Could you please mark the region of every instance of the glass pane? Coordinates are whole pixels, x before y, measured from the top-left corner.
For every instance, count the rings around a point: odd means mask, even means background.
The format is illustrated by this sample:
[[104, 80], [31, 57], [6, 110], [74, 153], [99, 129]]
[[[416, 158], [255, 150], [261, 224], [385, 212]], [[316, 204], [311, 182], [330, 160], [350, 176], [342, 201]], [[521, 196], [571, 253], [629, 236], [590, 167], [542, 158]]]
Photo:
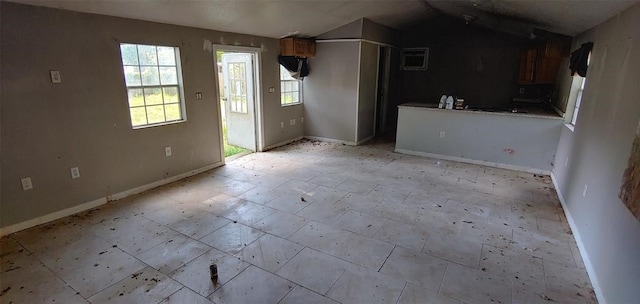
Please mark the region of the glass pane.
[[140, 65], [157, 65], [157, 62], [156, 47], [154, 46], [138, 45], [138, 51], [139, 55]]
[[141, 89], [128, 89], [128, 97], [129, 105], [130, 107], [143, 106], [145, 105], [144, 102], [143, 90]]
[[292, 102], [295, 103], [299, 102], [299, 96], [298, 92], [294, 92], [290, 94], [292, 94]]
[[125, 81], [127, 86], [139, 86], [141, 85], [140, 74], [139, 68], [136, 66], [124, 66]]
[[142, 84], [145, 85], [158, 85], [160, 84], [159, 79], [159, 75], [158, 68], [156, 67], [141, 67]]
[[176, 65], [175, 61], [175, 57], [174, 48], [172, 47], [157, 47], [159, 65], [169, 65], [174, 66]]
[[178, 84], [177, 79], [176, 67], [160, 67], [160, 78], [161, 84]]
[[146, 113], [145, 109], [146, 108], [143, 107], [139, 108], [131, 108], [130, 111], [132, 126], [138, 126], [147, 124]]
[[150, 106], [146, 108], [147, 110], [147, 114], [149, 124], [164, 122], [165, 120], [164, 110], [164, 106], [160, 105], [158, 106]]
[[182, 118], [179, 104], [172, 104], [170, 105], [165, 105], [166, 120], [168, 121], [179, 120]]
[[289, 81], [287, 81], [285, 85], [285, 92], [291, 92], [292, 90], [292, 83]]
[[297, 81], [293, 81], [292, 84], [292, 90], [295, 91], [299, 91], [299, 82]]
[[164, 97], [164, 103], [178, 103], [179, 101], [178, 88], [176, 87], [165, 87], [164, 89], [163, 87]]
[[120, 46], [121, 50], [121, 54], [123, 65], [138, 65], [138, 58], [136, 45], [128, 44], [121, 44]]
[[282, 82], [281, 80], [281, 92], [284, 92], [285, 90], [285, 82]]
[[147, 106], [150, 105], [162, 104], [163, 103], [162, 92], [160, 88], [146, 88], [144, 89], [144, 93], [145, 101]]

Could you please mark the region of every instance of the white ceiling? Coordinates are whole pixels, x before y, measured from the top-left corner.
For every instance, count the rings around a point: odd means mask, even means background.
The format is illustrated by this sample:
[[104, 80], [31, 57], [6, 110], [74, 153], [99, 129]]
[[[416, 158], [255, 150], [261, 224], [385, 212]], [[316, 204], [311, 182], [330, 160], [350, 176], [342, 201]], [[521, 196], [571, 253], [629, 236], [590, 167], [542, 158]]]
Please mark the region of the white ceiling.
[[304, 36], [315, 36], [363, 17], [384, 25], [401, 29], [441, 13], [460, 17], [464, 12], [478, 17], [477, 24], [508, 31], [524, 33], [534, 26], [563, 34], [574, 35], [592, 27], [640, 1], [604, 0], [423, 0], [8, 0], [14, 2], [91, 13], [123, 17], [216, 30], [278, 38], [293, 34]]

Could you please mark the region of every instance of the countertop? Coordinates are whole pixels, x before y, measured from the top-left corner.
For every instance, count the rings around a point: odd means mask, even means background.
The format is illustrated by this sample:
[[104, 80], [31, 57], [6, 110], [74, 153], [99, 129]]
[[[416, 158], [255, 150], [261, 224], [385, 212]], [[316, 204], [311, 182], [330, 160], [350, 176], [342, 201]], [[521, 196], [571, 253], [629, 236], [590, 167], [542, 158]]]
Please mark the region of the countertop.
[[417, 103], [407, 103], [397, 106], [399, 107], [414, 108], [418, 108], [426, 110], [438, 111], [471, 113], [480, 114], [497, 115], [516, 116], [534, 118], [552, 119], [556, 119], [560, 120], [564, 119], [558, 115], [555, 111], [543, 109], [531, 108], [524, 109], [520, 110], [522, 112], [500, 111], [493, 111], [476, 109], [452, 110], [443, 109], [439, 109], [437, 104]]

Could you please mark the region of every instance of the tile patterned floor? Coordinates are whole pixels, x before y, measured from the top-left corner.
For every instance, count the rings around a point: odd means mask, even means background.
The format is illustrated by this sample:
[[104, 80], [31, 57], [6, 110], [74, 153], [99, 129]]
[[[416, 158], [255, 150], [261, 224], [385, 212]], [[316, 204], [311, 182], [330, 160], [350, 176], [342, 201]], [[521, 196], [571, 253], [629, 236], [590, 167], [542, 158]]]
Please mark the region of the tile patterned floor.
[[[391, 143], [380, 141], [357, 147], [311, 141], [302, 141], [265, 153], [252, 154], [235, 160], [220, 168], [132, 197], [5, 237], [1, 241], [0, 303], [105, 303], [394, 303], [595, 303], [594, 295], [571, 232], [548, 177], [474, 165], [396, 154]], [[217, 285], [210, 282], [208, 265], [216, 262], [219, 272]]]

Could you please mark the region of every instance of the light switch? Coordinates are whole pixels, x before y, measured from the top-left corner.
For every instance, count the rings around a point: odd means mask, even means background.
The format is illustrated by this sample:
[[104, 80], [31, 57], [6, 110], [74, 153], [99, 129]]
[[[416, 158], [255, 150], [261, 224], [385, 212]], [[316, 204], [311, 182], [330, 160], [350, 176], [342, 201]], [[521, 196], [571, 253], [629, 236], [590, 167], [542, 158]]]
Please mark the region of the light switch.
[[57, 70], [52, 70], [50, 71], [51, 81], [53, 83], [61, 83], [61, 76], [59, 71]]
[[170, 146], [166, 146], [168, 147], [165, 147], [165, 153], [166, 157], [168, 157], [172, 156], [172, 148]]
[[24, 191], [29, 190], [33, 188], [32, 182], [30, 177], [24, 177], [26, 178], [22, 178], [21, 181], [22, 187]]

